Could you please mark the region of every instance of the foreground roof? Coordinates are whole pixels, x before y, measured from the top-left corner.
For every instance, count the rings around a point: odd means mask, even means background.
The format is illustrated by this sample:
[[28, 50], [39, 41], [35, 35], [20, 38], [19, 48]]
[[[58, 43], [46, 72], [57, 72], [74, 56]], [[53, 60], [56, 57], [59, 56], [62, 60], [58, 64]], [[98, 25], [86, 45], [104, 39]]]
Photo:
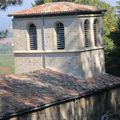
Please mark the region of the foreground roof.
[[58, 14], [73, 13], [80, 13], [78, 12], [83, 13], [90, 13], [97, 12], [99, 13], [104, 11], [106, 10], [99, 9], [95, 7], [86, 5], [82, 5], [71, 2], [55, 2], [53, 3], [46, 3], [32, 8], [16, 12], [8, 15], [11, 16], [24, 16], [39, 15], [51, 15]]
[[39, 109], [43, 109], [50, 106], [51, 105], [59, 104], [59, 103], [85, 96], [93, 94], [100, 91], [114, 87], [119, 85], [120, 87], [120, 78], [112, 76], [107, 74], [94, 78], [87, 80], [81, 80], [72, 76], [49, 70], [50, 69], [42, 69], [36, 71], [25, 74], [17, 75], [9, 75], [0, 78], [0, 119], [5, 119], [15, 115], [17, 115], [30, 111]]

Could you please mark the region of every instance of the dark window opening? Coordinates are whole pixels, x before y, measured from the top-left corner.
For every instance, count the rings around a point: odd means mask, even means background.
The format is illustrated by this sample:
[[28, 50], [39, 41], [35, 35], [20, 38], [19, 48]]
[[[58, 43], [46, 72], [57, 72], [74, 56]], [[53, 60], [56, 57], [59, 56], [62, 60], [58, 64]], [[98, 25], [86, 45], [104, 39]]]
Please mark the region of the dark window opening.
[[99, 33], [98, 20], [95, 20], [94, 23], [94, 40], [95, 46], [98, 46], [99, 44], [99, 40], [100, 42], [99, 37]]
[[36, 26], [33, 24], [32, 23], [29, 27], [29, 31], [30, 45], [30, 49], [32, 50], [36, 50], [37, 48], [37, 35]]
[[65, 47], [64, 34], [64, 25], [62, 23], [58, 23], [56, 24], [56, 28], [57, 42], [57, 49], [64, 49]]
[[90, 45], [89, 46], [90, 38], [90, 30], [89, 21], [87, 19], [84, 24], [84, 28], [85, 36], [85, 47], [89, 47]]

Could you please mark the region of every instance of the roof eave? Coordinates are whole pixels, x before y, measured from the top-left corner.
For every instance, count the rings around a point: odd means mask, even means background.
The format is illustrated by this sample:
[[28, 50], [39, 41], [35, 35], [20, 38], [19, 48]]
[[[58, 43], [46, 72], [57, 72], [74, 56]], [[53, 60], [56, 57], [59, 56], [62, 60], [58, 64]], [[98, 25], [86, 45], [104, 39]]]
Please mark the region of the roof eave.
[[14, 17], [27, 17], [40, 16], [51, 16], [64, 15], [73, 15], [77, 14], [75, 15], [79, 14], [77, 15], [82, 14], [82, 15], [85, 14], [103, 14], [107, 11], [105, 10], [97, 10], [93, 11], [73, 11], [65, 12], [61, 12], [57, 13], [59, 12], [55, 13], [56, 12], [52, 13], [45, 13], [31, 14], [8, 14], [9, 17], [13, 16]]

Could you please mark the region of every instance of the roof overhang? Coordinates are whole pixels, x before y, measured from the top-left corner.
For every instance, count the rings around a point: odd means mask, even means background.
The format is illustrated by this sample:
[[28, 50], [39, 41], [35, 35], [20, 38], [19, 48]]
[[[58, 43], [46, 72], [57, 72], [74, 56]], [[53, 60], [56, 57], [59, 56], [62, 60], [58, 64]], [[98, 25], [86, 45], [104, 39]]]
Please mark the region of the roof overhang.
[[71, 15], [83, 15], [96, 14], [102, 14], [102, 15], [108, 10], [102, 9], [102, 10], [88, 11], [71, 11], [67, 12], [69, 11], [65, 12], [58, 12], [54, 13], [56, 12], [53, 12], [49, 13], [51, 12], [45, 13], [41, 14], [43, 13], [31, 14], [8, 14], [8, 16], [19, 17], [35, 17], [39, 16], [37, 17], [44, 16], [62, 16], [66, 15], [64, 16]]

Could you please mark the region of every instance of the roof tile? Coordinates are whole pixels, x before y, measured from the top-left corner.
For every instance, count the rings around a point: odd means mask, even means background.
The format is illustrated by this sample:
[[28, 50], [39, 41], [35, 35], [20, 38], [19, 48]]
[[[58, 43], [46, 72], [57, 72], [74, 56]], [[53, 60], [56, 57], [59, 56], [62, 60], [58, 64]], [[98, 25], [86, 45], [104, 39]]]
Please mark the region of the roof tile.
[[42, 69], [36, 71], [24, 74], [16, 75], [9, 75], [0, 78], [0, 98], [1, 102], [0, 107], [0, 119], [9, 117], [13, 115], [21, 113], [20, 111], [26, 112], [28, 110], [32, 111], [34, 109], [39, 109], [44, 108], [48, 105], [56, 103], [63, 101], [74, 99], [78, 97], [82, 97], [87, 95], [94, 94], [97, 92], [102, 91], [106, 89], [110, 89], [114, 87], [120, 86], [120, 78], [112, 76], [113, 75], [106, 74], [93, 78], [86, 80], [81, 80], [72, 76], [71, 76], [47, 69]]
[[48, 14], [46, 15], [60, 13], [77, 12], [81, 12], [90, 11], [88, 12], [92, 11], [96, 11], [100, 10], [98, 11], [102, 10], [95, 7], [94, 6], [82, 5], [71, 2], [55, 2], [53, 3], [46, 3], [32, 8], [20, 11], [10, 14], [8, 15], [11, 16], [16, 16], [31, 15], [41, 15]]

